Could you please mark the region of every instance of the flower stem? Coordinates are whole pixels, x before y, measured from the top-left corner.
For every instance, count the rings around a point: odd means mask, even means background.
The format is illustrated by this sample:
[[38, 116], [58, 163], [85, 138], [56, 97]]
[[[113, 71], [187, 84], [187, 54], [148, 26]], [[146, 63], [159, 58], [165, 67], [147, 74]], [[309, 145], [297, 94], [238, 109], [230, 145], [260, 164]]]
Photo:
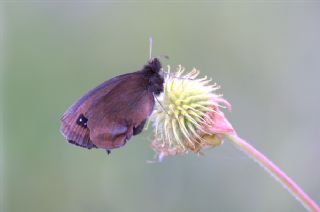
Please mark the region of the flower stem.
[[277, 180], [304, 206], [307, 210], [315, 212], [320, 212], [320, 208], [302, 189], [291, 179], [279, 168], [271, 161], [265, 156], [251, 145], [244, 140], [239, 137], [236, 133], [231, 133], [233, 134], [226, 134], [227, 137], [238, 147], [250, 157], [255, 161], [258, 163], [267, 171]]

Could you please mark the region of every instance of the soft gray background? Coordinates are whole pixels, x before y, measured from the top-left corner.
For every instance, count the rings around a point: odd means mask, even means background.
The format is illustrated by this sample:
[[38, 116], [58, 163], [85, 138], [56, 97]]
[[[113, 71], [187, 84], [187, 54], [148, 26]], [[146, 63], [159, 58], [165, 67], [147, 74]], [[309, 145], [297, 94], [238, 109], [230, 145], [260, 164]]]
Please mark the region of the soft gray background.
[[89, 211], [97, 212], [150, 211], [156, 212], [231, 211], [301, 211], [305, 210], [285, 190], [258, 166], [236, 149], [227, 140], [222, 147], [207, 151], [205, 158], [192, 155], [168, 158], [162, 164], [146, 164], [147, 160], [152, 159], [153, 153], [149, 146], [151, 138], [151, 129], [132, 139], [125, 147], [115, 151], [108, 157], [104, 151], [81, 149], [67, 143], [58, 132], [60, 116], [68, 106], [88, 89], [113, 76], [139, 69], [146, 62], [148, 55], [148, 36], [154, 36], [154, 55], [167, 54], [171, 60], [163, 60], [163, 64], [177, 65], [181, 63], [189, 69], [195, 66], [222, 86], [221, 91], [234, 107], [232, 113], [225, 112], [228, 118], [241, 136], [267, 155], [301, 186], [315, 201], [320, 202], [320, 143], [319, 139], [320, 77], [320, 3], [315, 1], [272, 1], [268, 3], [261, 1], [188, 1], [183, 3], [179, 1], [152, 2], [146, 1], [56, 1], [2, 1], [0, 11], [0, 53], [2, 72], [1, 81], [3, 126], [2, 143], [0, 147], [1, 195], [0, 210], [9, 212], [60, 211], [74, 212]]

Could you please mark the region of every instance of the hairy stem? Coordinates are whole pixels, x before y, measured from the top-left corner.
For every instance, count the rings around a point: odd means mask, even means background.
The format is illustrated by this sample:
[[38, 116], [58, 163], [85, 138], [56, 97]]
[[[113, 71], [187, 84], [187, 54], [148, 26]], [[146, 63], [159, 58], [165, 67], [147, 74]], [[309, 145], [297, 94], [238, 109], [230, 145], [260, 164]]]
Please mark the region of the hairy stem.
[[244, 152], [255, 161], [258, 163], [266, 170], [292, 194], [307, 210], [316, 212], [320, 212], [320, 208], [302, 189], [291, 179], [279, 168], [271, 161], [265, 156], [251, 145], [244, 140], [239, 137], [236, 133], [232, 133], [234, 134], [227, 134], [226, 136], [240, 149]]

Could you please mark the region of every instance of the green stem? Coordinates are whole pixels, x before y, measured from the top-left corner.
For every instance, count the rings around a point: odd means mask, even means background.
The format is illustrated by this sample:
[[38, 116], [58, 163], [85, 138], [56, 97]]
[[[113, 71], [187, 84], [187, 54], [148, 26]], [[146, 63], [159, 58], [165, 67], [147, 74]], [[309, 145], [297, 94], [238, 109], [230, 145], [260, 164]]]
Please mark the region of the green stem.
[[239, 137], [236, 133], [232, 134], [227, 134], [226, 136], [240, 149], [244, 152], [255, 161], [258, 163], [266, 170], [290, 192], [307, 210], [315, 212], [320, 212], [320, 208], [302, 189], [291, 179], [280, 169], [271, 161], [265, 156], [251, 145], [244, 140]]

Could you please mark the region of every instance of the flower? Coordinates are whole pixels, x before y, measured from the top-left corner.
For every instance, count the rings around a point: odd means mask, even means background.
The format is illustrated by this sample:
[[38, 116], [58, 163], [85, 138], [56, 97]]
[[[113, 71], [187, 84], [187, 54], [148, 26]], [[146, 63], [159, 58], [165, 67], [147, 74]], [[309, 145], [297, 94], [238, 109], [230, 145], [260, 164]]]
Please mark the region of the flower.
[[194, 68], [191, 72], [184, 74], [185, 68], [179, 65], [176, 72], [170, 73], [170, 66], [168, 66], [167, 74], [165, 78], [164, 91], [160, 96], [156, 97], [156, 101], [155, 108], [150, 118], [154, 126], [154, 138], [151, 144], [151, 148], [156, 152], [160, 161], [165, 156], [182, 154], [190, 152], [201, 154], [204, 148], [213, 147], [220, 145], [224, 134], [229, 133], [233, 133], [234, 131], [230, 123], [228, 122], [220, 108], [223, 107], [231, 110], [231, 106], [222, 96], [215, 93], [220, 87], [215, 84], [210, 84], [211, 80], [206, 77], [201, 78], [197, 78], [200, 72]]
[[170, 66], [168, 66], [168, 71], [164, 86], [164, 91], [157, 99], [155, 109], [150, 118], [154, 125], [154, 139], [151, 146], [156, 152], [160, 161], [166, 156], [187, 153], [190, 151], [200, 154], [202, 149], [209, 147], [214, 147], [221, 144], [223, 136], [228, 137], [231, 142], [260, 165], [298, 200], [308, 211], [320, 211], [320, 207], [291, 179], [269, 159], [243, 139], [239, 137], [220, 109], [222, 106], [231, 109], [231, 105], [220, 95], [214, 93], [219, 87], [215, 84], [210, 84], [211, 80], [207, 80], [207, 77], [196, 79], [200, 72], [195, 69], [184, 75], [184, 68], [179, 66], [176, 73], [170, 74]]

